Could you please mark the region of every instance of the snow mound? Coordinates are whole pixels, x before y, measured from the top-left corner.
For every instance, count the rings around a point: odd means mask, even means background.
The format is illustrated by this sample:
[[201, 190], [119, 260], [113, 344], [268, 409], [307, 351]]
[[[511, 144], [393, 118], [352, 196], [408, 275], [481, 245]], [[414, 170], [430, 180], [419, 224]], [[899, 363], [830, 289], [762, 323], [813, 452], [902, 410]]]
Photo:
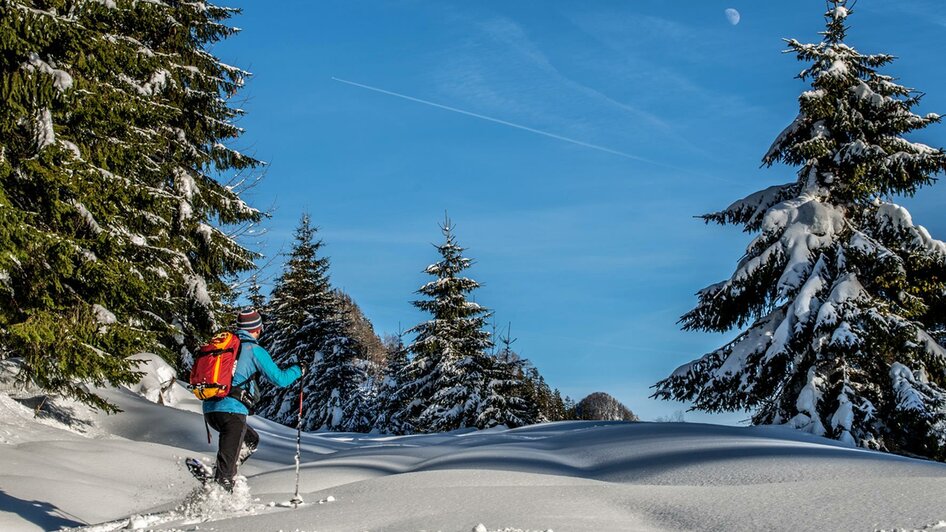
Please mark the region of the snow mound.
[[143, 373], [141, 380], [137, 383], [125, 387], [129, 390], [154, 403], [194, 411], [199, 411], [199, 402], [196, 409], [194, 405], [196, 400], [184, 385], [178, 381], [175, 369], [158, 355], [151, 353], [140, 353], [130, 356], [130, 360], [139, 361], [135, 371]]

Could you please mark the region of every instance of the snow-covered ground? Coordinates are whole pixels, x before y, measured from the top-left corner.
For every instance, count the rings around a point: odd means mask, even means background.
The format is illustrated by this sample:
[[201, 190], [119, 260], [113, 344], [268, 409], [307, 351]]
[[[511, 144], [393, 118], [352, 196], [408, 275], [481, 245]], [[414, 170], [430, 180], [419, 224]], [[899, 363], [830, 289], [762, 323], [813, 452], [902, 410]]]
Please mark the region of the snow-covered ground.
[[160, 362], [148, 366], [156, 380], [134, 390], [107, 390], [102, 392], [126, 412], [109, 417], [61, 400], [43, 406], [45, 414], [34, 418], [35, 401], [12, 399], [0, 378], [0, 531], [54, 530], [69, 526], [97, 532], [126, 529], [244, 531], [453, 531], [806, 530], [946, 530], [946, 465], [842, 447], [838, 443], [779, 427], [744, 428], [698, 424], [566, 422], [515, 429], [400, 437], [348, 434], [304, 434], [301, 492], [306, 504], [296, 509], [278, 506], [294, 493], [295, 431], [257, 418], [251, 421], [262, 437], [261, 449], [241, 470], [248, 480], [231, 500], [221, 500], [218, 493], [201, 491], [182, 465], [184, 456], [200, 456], [211, 462], [215, 447], [208, 445], [198, 403], [176, 384], [165, 391], [166, 406], [154, 403], [160, 395]]

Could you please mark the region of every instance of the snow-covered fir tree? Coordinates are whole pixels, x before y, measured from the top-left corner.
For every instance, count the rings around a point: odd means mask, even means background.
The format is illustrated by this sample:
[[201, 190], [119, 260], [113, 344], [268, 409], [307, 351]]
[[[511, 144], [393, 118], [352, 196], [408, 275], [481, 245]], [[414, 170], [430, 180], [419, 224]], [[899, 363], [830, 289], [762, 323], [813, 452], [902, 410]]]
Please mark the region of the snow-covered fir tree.
[[537, 422], [539, 416], [538, 407], [529, 391], [524, 375], [525, 361], [511, 348], [516, 339], [511, 338], [511, 324], [499, 339], [502, 346], [499, 352], [488, 356], [485, 368], [485, 391], [477, 419], [477, 427], [488, 428], [501, 425], [511, 428], [529, 425]]
[[409, 363], [408, 350], [403, 338], [403, 331], [395, 335], [387, 336], [384, 340], [386, 354], [383, 374], [376, 387], [377, 391], [374, 398], [374, 415], [373, 428], [383, 433], [394, 434], [402, 434], [406, 431], [397, 415], [402, 409], [404, 405], [398, 402], [398, 392], [402, 387], [402, 380], [405, 376], [405, 369]]
[[[322, 358], [313, 369], [311, 380], [306, 378], [305, 390], [310, 399], [306, 404], [303, 420], [303, 429], [308, 430], [317, 430], [367, 432], [371, 428], [373, 417], [370, 411], [370, 389], [368, 382], [367, 354], [363, 345], [342, 333], [327, 338], [322, 348]], [[338, 319], [343, 322], [347, 317], [341, 314]]]
[[225, 23], [236, 11], [205, 3], [129, 0], [52, 2], [0, 1], [0, 177], [0, 355], [21, 357], [24, 376], [48, 391], [63, 393], [108, 410], [110, 405], [76, 381], [95, 385], [129, 383], [137, 378], [125, 356], [143, 349], [158, 352], [170, 361], [198, 345], [221, 323], [222, 302], [232, 295], [231, 275], [252, 268], [255, 255], [229, 236], [232, 229], [259, 221], [262, 215], [239, 198], [242, 181], [259, 162], [226, 146], [243, 131], [233, 123], [243, 112], [229, 104], [248, 74], [219, 60], [208, 50], [217, 42], [237, 32]]
[[425, 272], [437, 278], [421, 287], [418, 292], [428, 298], [412, 303], [418, 308], [430, 314], [432, 318], [407, 331], [417, 335], [409, 347], [413, 357], [404, 372], [403, 384], [395, 400], [405, 406], [394, 414], [407, 432], [441, 432], [467, 427], [476, 427], [485, 390], [486, 369], [489, 365], [486, 352], [491, 346], [490, 334], [483, 329], [489, 311], [467, 297], [480, 286], [475, 280], [459, 275], [471, 266], [472, 260], [463, 256], [464, 249], [457, 244], [450, 222], [448, 218], [441, 227], [445, 242], [437, 247], [442, 260], [427, 267]]
[[317, 228], [312, 227], [309, 215], [303, 215], [295, 234], [295, 240], [283, 273], [277, 280], [267, 308], [267, 347], [271, 350], [275, 362], [283, 367], [299, 362], [308, 366], [309, 372], [292, 388], [278, 389], [263, 383], [261, 400], [257, 410], [260, 415], [287, 425], [295, 425], [297, 421], [298, 386], [302, 386], [304, 403], [302, 425], [304, 430], [367, 430], [364, 395], [362, 390], [366, 377], [363, 351], [345, 332], [348, 327], [347, 314], [331, 285], [329, 277], [329, 258], [319, 255], [324, 243], [316, 238]]
[[787, 42], [800, 61], [811, 63], [798, 76], [812, 84], [799, 98], [799, 115], [777, 138], [763, 160], [768, 167], [779, 161], [799, 168], [796, 181], [756, 192], [722, 211], [704, 216], [707, 222], [742, 225], [746, 231], [760, 233], [750, 244], [731, 278], [701, 290], [697, 307], [682, 317], [683, 328], [720, 332], [749, 325], [734, 341], [682, 367], [656, 385], [656, 397], [694, 402], [694, 408], [710, 411], [749, 409], [755, 424], [779, 423], [855, 445], [946, 459], [946, 350], [942, 349], [946, 317], [946, 245], [915, 224], [907, 210], [888, 199], [893, 195], [911, 195], [946, 168], [944, 151], [906, 139], [903, 135], [940, 121], [939, 115], [913, 113], [921, 95], [878, 71], [894, 59], [887, 54], [863, 55], [845, 43], [846, 22], [851, 12], [846, 1], [836, 1], [826, 14], [827, 26], [822, 43]]
[[[268, 318], [264, 325], [264, 335], [261, 339], [272, 354], [275, 362], [282, 367], [298, 362], [307, 365], [311, 370], [321, 358], [321, 346], [327, 333], [339, 330], [342, 325], [333, 319], [337, 312], [328, 277], [329, 258], [318, 256], [324, 243], [316, 238], [317, 228], [312, 227], [309, 215], [303, 215], [294, 235], [294, 241], [282, 273], [275, 281], [274, 288], [266, 308]], [[292, 416], [295, 391], [275, 389], [263, 383], [261, 400], [257, 408], [259, 414], [273, 420], [288, 424], [294, 424]]]

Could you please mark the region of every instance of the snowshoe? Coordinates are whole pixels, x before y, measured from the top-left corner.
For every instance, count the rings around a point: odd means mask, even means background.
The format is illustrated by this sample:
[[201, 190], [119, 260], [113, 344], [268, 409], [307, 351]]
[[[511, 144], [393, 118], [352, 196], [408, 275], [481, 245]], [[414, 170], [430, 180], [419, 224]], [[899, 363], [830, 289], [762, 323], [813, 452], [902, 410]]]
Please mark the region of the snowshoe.
[[213, 480], [214, 476], [213, 469], [196, 458], [187, 458], [185, 461], [188, 471], [199, 481], [203, 484], [206, 484]]

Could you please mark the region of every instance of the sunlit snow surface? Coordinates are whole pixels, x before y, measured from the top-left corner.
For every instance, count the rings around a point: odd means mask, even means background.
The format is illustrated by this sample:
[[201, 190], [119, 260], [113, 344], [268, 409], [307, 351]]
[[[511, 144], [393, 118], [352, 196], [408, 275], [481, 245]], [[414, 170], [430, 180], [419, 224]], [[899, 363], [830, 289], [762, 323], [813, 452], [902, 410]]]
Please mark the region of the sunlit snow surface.
[[780, 427], [746, 428], [695, 424], [565, 422], [517, 429], [400, 437], [350, 434], [304, 434], [300, 493], [307, 503], [296, 509], [279, 506], [294, 494], [295, 431], [260, 419], [251, 422], [263, 437], [260, 450], [240, 471], [247, 479], [232, 499], [213, 489], [202, 490], [184, 469], [183, 457], [198, 456], [210, 461], [216, 449], [208, 444], [196, 401], [176, 392], [180, 409], [157, 405], [128, 390], [108, 390], [103, 393], [126, 411], [118, 416], [104, 416], [60, 400], [51, 409], [70, 423], [33, 415], [35, 404], [15, 401], [0, 386], [0, 531], [47, 530], [74, 526], [97, 532], [127, 529], [206, 531], [457, 531], [742, 530], [930, 530], [946, 527], [946, 465], [843, 447], [834, 442]]

